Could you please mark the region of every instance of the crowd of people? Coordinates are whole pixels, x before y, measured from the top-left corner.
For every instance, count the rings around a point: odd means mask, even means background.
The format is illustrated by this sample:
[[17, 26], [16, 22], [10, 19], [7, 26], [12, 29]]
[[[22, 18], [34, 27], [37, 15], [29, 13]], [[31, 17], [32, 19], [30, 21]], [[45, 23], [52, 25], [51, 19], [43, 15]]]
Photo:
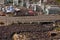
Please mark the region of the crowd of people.
[[20, 9], [11, 5], [7, 6], [1, 6], [0, 4], [0, 11], [1, 11], [6, 14], [10, 13], [14, 13], [15, 11], [19, 11]]
[[[28, 9], [24, 7], [23, 8], [19, 8], [15, 6], [9, 5], [10, 6], [5, 6], [1, 7], [0, 5], [0, 11], [1, 11], [6, 14], [11, 14], [11, 13], [15, 15], [19, 16], [23, 15], [22, 16], [26, 15], [30, 15], [30, 16], [38, 14], [37, 12], [32, 10], [33, 9]], [[23, 11], [24, 11], [24, 12], [23, 13]]]

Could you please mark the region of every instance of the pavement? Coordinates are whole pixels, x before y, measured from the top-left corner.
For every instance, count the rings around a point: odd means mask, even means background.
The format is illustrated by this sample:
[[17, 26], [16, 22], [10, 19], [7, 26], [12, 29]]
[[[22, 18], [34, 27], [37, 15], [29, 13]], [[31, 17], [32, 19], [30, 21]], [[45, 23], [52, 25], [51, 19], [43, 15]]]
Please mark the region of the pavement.
[[53, 22], [57, 20], [60, 20], [60, 15], [41, 15], [37, 16], [26, 16], [14, 17], [10, 17], [4, 16], [0, 16], [0, 22], [4, 22], [5, 24], [3, 25], [8, 25], [14, 22], [14, 23], [21, 22], [22, 23], [27, 22], [31, 23], [32, 22]]

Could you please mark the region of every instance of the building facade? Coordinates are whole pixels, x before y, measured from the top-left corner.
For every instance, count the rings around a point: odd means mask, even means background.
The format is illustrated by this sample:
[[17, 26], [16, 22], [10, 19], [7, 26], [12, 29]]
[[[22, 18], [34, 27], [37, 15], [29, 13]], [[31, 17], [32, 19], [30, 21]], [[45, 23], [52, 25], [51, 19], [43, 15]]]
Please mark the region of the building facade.
[[56, 1], [54, 0], [1, 0], [3, 1], [0, 0], [0, 4], [6, 4], [10, 3], [14, 5], [19, 5], [23, 6], [23, 4], [27, 4], [28, 5], [30, 3], [39, 3], [41, 5], [42, 2], [46, 2], [46, 4], [52, 4]]
[[14, 4], [18, 4], [17, 5], [21, 3], [23, 5], [24, 3], [28, 3], [26, 4], [31, 3], [35, 3], [40, 2], [40, 5], [42, 1], [46, 2], [45, 1], [47, 0], [2, 0], [3, 1], [0, 0], [0, 4], [3, 3], [3, 4], [6, 3], [4, 4], [11, 3], [14, 5]]
[[0, 0], [0, 4], [4, 4], [4, 0]]
[[[32, 9], [36, 10], [38, 8], [36, 8], [38, 4], [38, 6], [42, 6], [42, 2], [44, 5], [44, 3], [48, 1], [46, 0], [2, 0], [4, 1], [0, 2], [0, 4], [4, 4], [5, 6], [5, 4], [9, 5], [9, 4], [22, 6], [28, 8], [32, 7]], [[43, 7], [44, 7], [44, 6], [43, 5]]]

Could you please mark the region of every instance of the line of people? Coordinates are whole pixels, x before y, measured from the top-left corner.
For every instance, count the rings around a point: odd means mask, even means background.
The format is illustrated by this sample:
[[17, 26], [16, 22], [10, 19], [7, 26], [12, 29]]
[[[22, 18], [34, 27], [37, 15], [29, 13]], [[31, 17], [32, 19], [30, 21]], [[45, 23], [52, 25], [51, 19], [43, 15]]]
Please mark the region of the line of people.
[[9, 6], [1, 7], [0, 5], [0, 11], [3, 11], [4, 13], [15, 12], [15, 9], [17, 11], [21, 9], [15, 8], [11, 5]]

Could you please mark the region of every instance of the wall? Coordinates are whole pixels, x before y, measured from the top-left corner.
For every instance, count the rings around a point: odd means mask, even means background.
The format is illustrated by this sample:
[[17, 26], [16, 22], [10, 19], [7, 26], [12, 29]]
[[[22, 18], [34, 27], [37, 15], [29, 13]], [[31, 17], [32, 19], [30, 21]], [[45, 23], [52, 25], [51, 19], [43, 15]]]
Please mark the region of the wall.
[[0, 4], [4, 4], [4, 0], [0, 0]]

